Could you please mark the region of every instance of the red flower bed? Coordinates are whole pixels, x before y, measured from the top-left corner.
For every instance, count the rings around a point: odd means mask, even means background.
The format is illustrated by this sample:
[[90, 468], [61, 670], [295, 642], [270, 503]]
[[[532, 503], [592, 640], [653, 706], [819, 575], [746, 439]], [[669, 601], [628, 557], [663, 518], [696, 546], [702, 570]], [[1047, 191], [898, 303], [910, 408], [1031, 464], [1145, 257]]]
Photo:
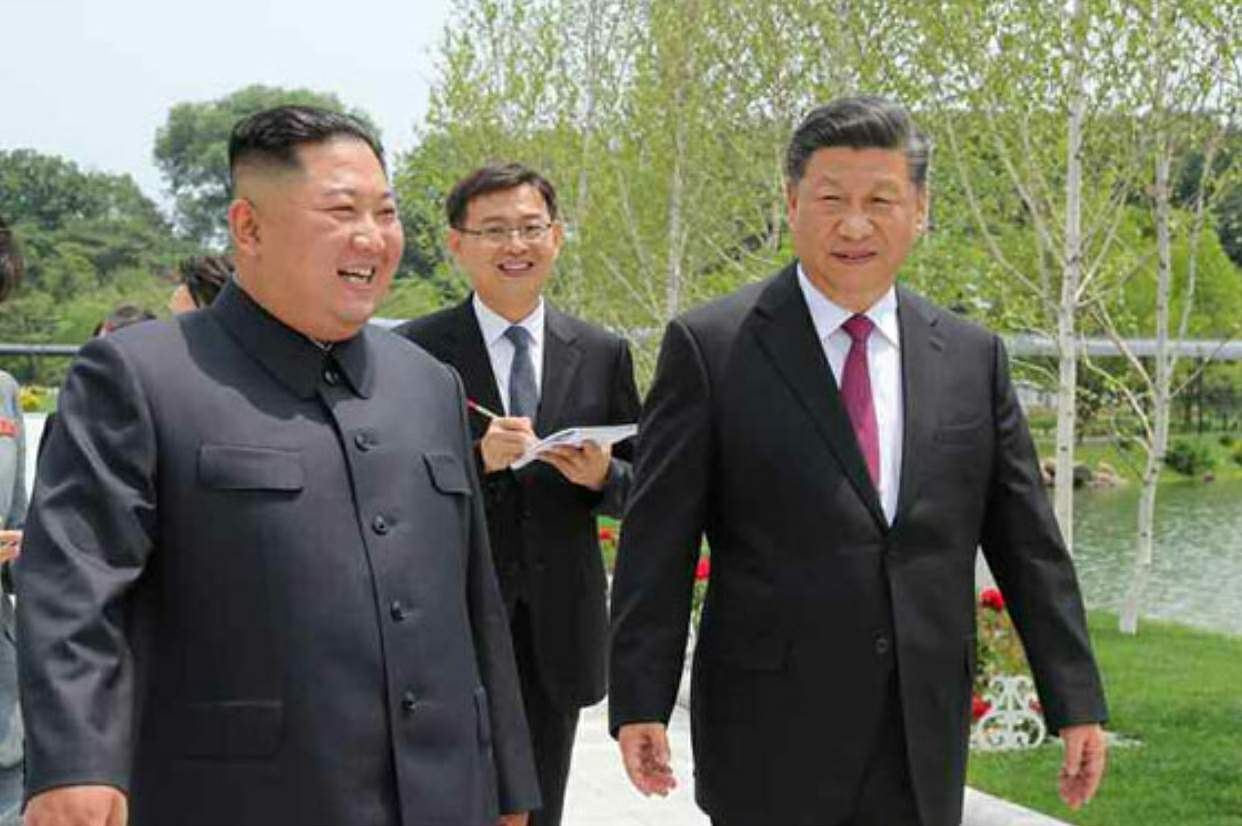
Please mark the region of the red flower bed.
[[980, 605], [998, 612], [1003, 611], [1005, 607], [1004, 599], [1000, 591], [995, 588], [987, 588], [980, 591], [979, 600]]
[[972, 695], [972, 707], [971, 711], [973, 721], [977, 722], [979, 720], [991, 710], [991, 704], [976, 693]]

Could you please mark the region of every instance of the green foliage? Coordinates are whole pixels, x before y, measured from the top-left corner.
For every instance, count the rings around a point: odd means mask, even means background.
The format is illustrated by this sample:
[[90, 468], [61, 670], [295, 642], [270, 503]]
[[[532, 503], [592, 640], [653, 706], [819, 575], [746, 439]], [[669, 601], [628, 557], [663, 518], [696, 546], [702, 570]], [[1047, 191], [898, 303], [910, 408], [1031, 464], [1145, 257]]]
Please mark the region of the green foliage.
[[1197, 440], [1177, 440], [1172, 443], [1165, 456], [1165, 464], [1178, 473], [1190, 477], [1197, 477], [1210, 470], [1215, 466], [1216, 458], [1208, 447]]
[[1242, 444], [1238, 444], [1233, 450], [1232, 455], [1232, 459], [1235, 464], [1242, 466]]
[[[79, 344], [89, 338], [99, 321], [119, 303], [138, 303], [150, 309], [162, 309], [170, 286], [162, 277], [176, 259], [195, 249], [171, 238], [171, 230], [154, 204], [140, 192], [129, 177], [81, 172], [71, 161], [26, 150], [0, 153], [0, 206], [14, 223], [26, 263], [26, 277], [19, 292], [0, 308], [0, 342]], [[65, 358], [10, 358], [0, 360], [0, 368], [9, 370], [23, 382], [58, 384], [68, 363]]]
[[[177, 228], [186, 238], [201, 246], [222, 249], [226, 238], [226, 210], [231, 197], [227, 153], [228, 138], [235, 123], [244, 117], [270, 107], [285, 104], [312, 105], [340, 112], [348, 110], [335, 94], [307, 90], [251, 85], [214, 101], [179, 103], [170, 110], [167, 121], [156, 133], [154, 153], [155, 162], [167, 181], [174, 197]], [[370, 117], [360, 110], [350, 108], [349, 113], [363, 120], [379, 135]]]

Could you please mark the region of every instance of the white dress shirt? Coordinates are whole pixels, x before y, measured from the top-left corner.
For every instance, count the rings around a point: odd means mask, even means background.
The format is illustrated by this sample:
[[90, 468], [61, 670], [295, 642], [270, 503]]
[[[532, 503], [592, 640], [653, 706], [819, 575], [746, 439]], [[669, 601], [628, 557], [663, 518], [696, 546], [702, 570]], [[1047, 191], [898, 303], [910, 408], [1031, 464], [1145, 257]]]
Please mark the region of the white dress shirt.
[[[900, 339], [895, 288], [891, 288], [864, 314], [874, 323], [874, 329], [868, 339], [867, 357], [878, 435], [880, 467], [879, 497], [883, 511], [890, 524], [895, 517], [899, 490], [903, 431]], [[818, 337], [839, 389], [845, 362], [853, 340], [841, 325], [855, 313], [837, 305], [827, 298], [812, 284], [799, 263], [798, 280]]]
[[536, 386], [542, 389], [542, 379], [545, 309], [542, 297], [533, 311], [518, 322], [511, 322], [488, 307], [475, 292], [472, 303], [488, 353], [493, 373], [506, 416], [509, 412], [509, 378], [516, 347], [504, 333], [514, 324], [525, 328], [531, 337], [530, 353], [533, 363]]

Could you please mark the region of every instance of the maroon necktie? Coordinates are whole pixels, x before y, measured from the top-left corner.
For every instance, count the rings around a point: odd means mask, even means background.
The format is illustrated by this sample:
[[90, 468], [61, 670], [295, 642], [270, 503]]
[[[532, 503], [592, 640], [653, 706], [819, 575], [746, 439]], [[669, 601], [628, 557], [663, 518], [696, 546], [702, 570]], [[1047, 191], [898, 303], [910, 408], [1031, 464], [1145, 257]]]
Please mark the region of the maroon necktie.
[[853, 341], [844, 365], [841, 384], [841, 394], [855, 433], [858, 444], [864, 457], [873, 483], [878, 490], [880, 479], [880, 469], [878, 431], [868, 365], [867, 342], [874, 327], [873, 322], [864, 315], [856, 314], [844, 322], [842, 327]]

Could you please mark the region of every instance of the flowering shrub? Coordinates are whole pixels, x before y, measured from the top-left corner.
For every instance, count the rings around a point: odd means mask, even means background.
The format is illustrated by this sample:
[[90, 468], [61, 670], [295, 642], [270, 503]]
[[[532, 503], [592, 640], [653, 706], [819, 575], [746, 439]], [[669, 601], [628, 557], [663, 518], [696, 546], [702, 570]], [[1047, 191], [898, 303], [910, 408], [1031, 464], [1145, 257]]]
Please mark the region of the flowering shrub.
[[710, 577], [710, 551], [705, 542], [700, 550], [700, 556], [696, 567], [692, 598], [691, 615], [691, 627], [697, 632], [705, 598], [708, 581]]
[[979, 594], [977, 602], [977, 651], [976, 668], [973, 677], [974, 701], [972, 705], [972, 713], [976, 720], [986, 714], [990, 707], [984, 695], [993, 677], [1004, 675], [1030, 675], [1023, 648], [1005, 606], [1003, 595], [995, 588], [985, 588]]
[[615, 567], [616, 557], [620, 533], [620, 527], [617, 520], [607, 517], [601, 517], [597, 521], [598, 538], [606, 572], [611, 575]]

